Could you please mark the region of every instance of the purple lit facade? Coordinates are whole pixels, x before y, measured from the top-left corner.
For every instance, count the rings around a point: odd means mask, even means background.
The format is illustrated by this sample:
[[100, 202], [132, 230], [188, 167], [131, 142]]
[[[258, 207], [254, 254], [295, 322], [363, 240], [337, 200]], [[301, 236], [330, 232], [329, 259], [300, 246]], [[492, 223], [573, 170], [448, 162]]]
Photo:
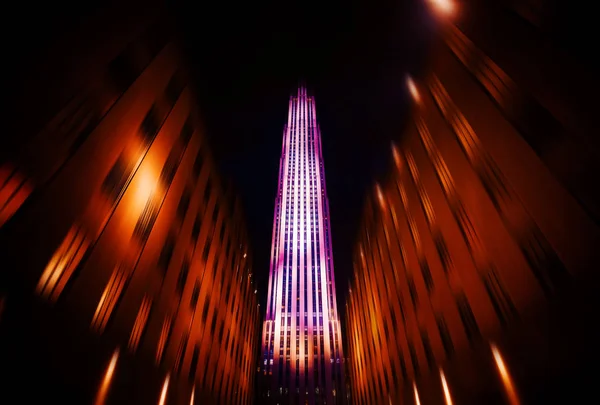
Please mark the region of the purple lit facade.
[[344, 390], [344, 371], [342, 343], [336, 300], [328, 201], [326, 192], [324, 171], [319, 128], [317, 124], [314, 98], [307, 95], [306, 88], [300, 87], [297, 95], [291, 97], [289, 103], [288, 123], [285, 128], [275, 209], [267, 306], [262, 343], [262, 372], [266, 379], [266, 391], [263, 395], [264, 402], [283, 403], [336, 404], [345, 403]]

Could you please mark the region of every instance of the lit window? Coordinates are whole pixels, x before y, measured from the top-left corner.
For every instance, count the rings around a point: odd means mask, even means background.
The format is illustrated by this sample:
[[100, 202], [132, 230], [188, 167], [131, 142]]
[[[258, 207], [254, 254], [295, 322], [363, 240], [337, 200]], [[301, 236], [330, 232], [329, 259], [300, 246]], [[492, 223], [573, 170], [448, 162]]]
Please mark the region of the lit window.
[[48, 263], [42, 274], [37, 286], [37, 292], [41, 295], [54, 301], [58, 298], [73, 273], [81, 261], [86, 251], [90, 244], [90, 240], [86, 237], [81, 227], [75, 224], [69, 231], [67, 235]]

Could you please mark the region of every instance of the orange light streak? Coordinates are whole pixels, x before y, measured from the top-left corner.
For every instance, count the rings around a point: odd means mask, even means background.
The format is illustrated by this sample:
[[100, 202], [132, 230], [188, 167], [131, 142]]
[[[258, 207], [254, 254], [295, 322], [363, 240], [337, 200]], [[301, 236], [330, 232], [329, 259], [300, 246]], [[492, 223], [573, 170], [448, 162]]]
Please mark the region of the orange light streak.
[[115, 371], [119, 353], [118, 348], [113, 354], [113, 355], [105, 373], [103, 380], [101, 384], [96, 398], [95, 405], [104, 405], [109, 388]]
[[416, 383], [413, 383], [414, 392], [415, 400], [415, 404], [417, 405], [421, 405], [417, 388]]
[[409, 92], [411, 96], [416, 103], [420, 103], [421, 99], [420, 94], [415, 83], [414, 82], [411, 77], [407, 77], [406, 81]]
[[161, 392], [160, 398], [158, 404], [159, 405], [165, 405], [166, 401], [169, 383], [169, 376], [167, 373], [167, 377], [166, 375]]
[[496, 345], [492, 343], [490, 346], [496, 363], [497, 368], [499, 373], [506, 393], [509, 401], [510, 405], [520, 405], [520, 403], [513, 381], [501, 355]]
[[440, 375], [445, 397], [446, 403], [446, 405], [453, 405], [453, 404], [449, 388], [443, 371], [440, 368]]

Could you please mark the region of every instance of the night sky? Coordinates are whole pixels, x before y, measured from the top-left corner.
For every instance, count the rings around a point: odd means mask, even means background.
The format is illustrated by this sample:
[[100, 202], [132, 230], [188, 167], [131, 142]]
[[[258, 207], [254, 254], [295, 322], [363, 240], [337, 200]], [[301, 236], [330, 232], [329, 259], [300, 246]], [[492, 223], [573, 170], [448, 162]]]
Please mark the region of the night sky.
[[391, 140], [399, 138], [406, 123], [408, 100], [404, 85], [406, 73], [418, 71], [423, 62], [430, 25], [420, 1], [397, 1], [391, 2], [364, 2], [360, 4], [327, 2], [327, 8], [309, 3], [258, 5], [252, 2], [240, 9], [232, 4], [212, 5], [206, 12], [200, 7], [195, 13], [184, 9], [181, 20], [194, 72], [206, 128], [221, 172], [231, 179], [242, 200], [254, 254], [254, 272], [258, 279], [261, 303], [266, 301], [274, 203], [283, 133], [290, 94], [296, 91], [298, 81], [304, 79], [311, 93], [316, 96], [317, 118], [321, 126], [326, 180], [330, 204], [335, 272], [339, 306], [343, 303], [352, 269], [351, 256], [362, 211], [363, 197], [375, 179], [383, 175], [389, 161]]

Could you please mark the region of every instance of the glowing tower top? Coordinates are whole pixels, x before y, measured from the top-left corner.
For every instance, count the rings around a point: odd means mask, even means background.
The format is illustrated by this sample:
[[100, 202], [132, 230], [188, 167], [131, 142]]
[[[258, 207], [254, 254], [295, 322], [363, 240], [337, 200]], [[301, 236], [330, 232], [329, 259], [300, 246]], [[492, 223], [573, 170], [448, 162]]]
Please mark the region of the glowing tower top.
[[289, 102], [288, 123], [284, 130], [284, 137], [280, 165], [278, 191], [276, 196], [267, 305], [262, 344], [262, 370], [266, 383], [264, 401], [281, 404], [289, 403], [330, 404], [345, 404], [344, 389], [344, 372], [342, 343], [337, 309], [331, 240], [329, 205], [326, 192], [320, 133], [316, 118], [316, 110], [314, 98], [308, 95], [304, 87], [299, 87], [297, 95], [291, 96]]

